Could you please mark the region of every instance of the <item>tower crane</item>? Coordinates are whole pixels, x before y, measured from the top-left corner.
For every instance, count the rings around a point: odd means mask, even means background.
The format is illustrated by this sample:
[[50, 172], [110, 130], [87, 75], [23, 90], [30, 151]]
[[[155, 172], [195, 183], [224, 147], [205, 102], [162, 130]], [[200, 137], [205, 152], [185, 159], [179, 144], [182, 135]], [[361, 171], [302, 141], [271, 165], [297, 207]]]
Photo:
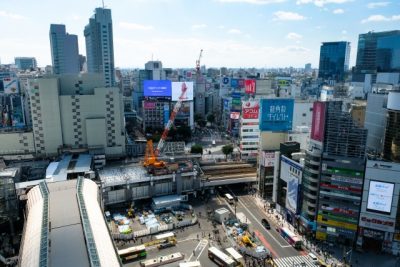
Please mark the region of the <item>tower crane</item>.
[[153, 152], [153, 144], [152, 140], [149, 140], [146, 147], [144, 163], [142, 164], [146, 167], [153, 166], [159, 168], [165, 167], [165, 162], [157, 159], [165, 143], [168, 133], [172, 126], [176, 116], [180, 109], [182, 105], [183, 100], [187, 98], [186, 96], [187, 92], [187, 86], [184, 81], [181, 86], [181, 93], [175, 106], [165, 127], [158, 144], [155, 150]]
[[200, 52], [198, 60], [196, 60], [196, 74], [199, 75], [200, 73], [200, 63], [203, 51], [203, 49], [201, 49]]

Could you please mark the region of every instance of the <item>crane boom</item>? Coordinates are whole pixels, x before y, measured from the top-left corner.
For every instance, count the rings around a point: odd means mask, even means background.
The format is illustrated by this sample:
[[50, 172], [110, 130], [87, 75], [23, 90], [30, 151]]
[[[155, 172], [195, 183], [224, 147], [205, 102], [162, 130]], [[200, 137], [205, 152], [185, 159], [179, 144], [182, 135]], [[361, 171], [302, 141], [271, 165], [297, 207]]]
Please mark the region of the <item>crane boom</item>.
[[200, 72], [200, 63], [202, 55], [203, 49], [201, 49], [200, 52], [198, 60], [196, 60], [196, 71], [198, 75]]
[[183, 100], [187, 97], [185, 97], [187, 91], [187, 87], [185, 82], [183, 82], [181, 88], [181, 94], [176, 104], [175, 105], [173, 110], [167, 123], [165, 127], [162, 135], [157, 146], [157, 147], [154, 152], [155, 156], [157, 157], [161, 151], [164, 145], [170, 129], [171, 128], [176, 116], [180, 109], [182, 105]]

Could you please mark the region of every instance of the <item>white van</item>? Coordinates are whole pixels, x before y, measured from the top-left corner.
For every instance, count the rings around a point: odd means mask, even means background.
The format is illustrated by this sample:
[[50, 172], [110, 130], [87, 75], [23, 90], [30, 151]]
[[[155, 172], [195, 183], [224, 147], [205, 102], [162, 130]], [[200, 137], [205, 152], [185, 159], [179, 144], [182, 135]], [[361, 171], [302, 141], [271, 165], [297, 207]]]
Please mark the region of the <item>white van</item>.
[[318, 258], [316, 257], [317, 256], [312, 253], [309, 253], [308, 255], [314, 262], [318, 262]]

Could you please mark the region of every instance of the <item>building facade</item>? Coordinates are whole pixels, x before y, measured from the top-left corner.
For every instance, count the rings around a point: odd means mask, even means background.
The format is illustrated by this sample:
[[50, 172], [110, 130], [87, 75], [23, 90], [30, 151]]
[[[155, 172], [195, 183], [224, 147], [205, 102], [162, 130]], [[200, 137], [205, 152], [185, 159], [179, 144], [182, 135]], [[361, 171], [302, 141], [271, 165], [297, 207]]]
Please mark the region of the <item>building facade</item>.
[[349, 67], [350, 49], [350, 43], [342, 41], [340, 42], [326, 42], [322, 43], [320, 50], [320, 54], [319, 69], [318, 77], [322, 79], [327, 80], [344, 81], [345, 77], [345, 73], [347, 72]]
[[32, 121], [36, 156], [49, 156], [58, 155], [64, 148], [76, 149], [99, 150], [109, 157], [119, 157], [125, 155], [125, 133], [123, 115], [122, 95], [116, 87], [104, 87], [101, 75], [87, 74], [85, 75], [64, 75], [58, 78], [52, 77], [29, 80], [28, 89], [32, 114]]
[[52, 60], [53, 70], [53, 74], [78, 74], [80, 71], [80, 62], [78, 46], [78, 39], [77, 35], [67, 34], [65, 25], [59, 24], [51, 24], [49, 34]]
[[359, 221], [359, 233], [357, 241], [357, 246], [367, 250], [371, 250], [375, 252], [383, 252], [398, 256], [400, 252], [400, 217], [399, 202], [400, 182], [398, 178], [400, 177], [400, 164], [391, 162], [384, 161], [368, 160], [366, 165], [365, 178], [363, 189], [363, 196], [361, 206], [361, 211]]
[[395, 162], [400, 162], [400, 92], [389, 92], [388, 96], [387, 109], [387, 122], [385, 132], [383, 151], [383, 158]]
[[37, 62], [35, 58], [33, 57], [16, 57], [15, 60], [15, 65], [16, 65], [18, 69], [23, 70], [27, 70], [33, 68], [33, 69], [37, 68]]
[[84, 28], [84, 33], [86, 45], [87, 69], [89, 73], [103, 73], [106, 87], [114, 86], [115, 82], [114, 64], [113, 35], [111, 11], [110, 9], [96, 8], [95, 13], [89, 20], [89, 24]]
[[358, 44], [356, 64], [353, 75], [353, 81], [358, 81], [363, 82], [365, 79], [365, 74], [372, 74], [374, 75], [378, 72], [400, 72], [400, 62], [399, 58], [400, 48], [400, 30], [395, 31], [377, 32], [370, 32], [359, 35]]

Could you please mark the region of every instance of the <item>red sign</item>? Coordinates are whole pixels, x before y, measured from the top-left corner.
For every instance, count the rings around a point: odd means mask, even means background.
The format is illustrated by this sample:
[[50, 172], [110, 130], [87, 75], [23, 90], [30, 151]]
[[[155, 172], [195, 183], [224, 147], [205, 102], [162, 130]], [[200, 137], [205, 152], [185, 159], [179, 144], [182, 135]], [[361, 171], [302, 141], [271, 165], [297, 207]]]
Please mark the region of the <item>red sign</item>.
[[146, 101], [144, 103], [144, 109], [147, 110], [155, 109], [156, 107], [156, 102], [152, 102]]
[[242, 118], [245, 119], [258, 119], [259, 117], [259, 102], [257, 101], [244, 101], [242, 104]]
[[254, 80], [245, 80], [245, 93], [248, 94], [255, 94], [256, 92], [256, 81]]
[[370, 218], [363, 216], [361, 216], [360, 220], [363, 222], [367, 223], [376, 224], [387, 226], [394, 226], [394, 222], [392, 221], [387, 221], [375, 218]]
[[324, 137], [325, 123], [325, 104], [326, 103], [317, 101], [313, 103], [313, 111], [312, 122], [311, 139], [316, 140], [322, 142]]
[[356, 215], [357, 212], [349, 209], [337, 208], [322, 206], [322, 209], [327, 211], [331, 211], [337, 213], [345, 214], [350, 215]]
[[359, 188], [355, 188], [350, 186], [343, 186], [331, 184], [321, 183], [321, 187], [325, 187], [326, 188], [342, 190], [354, 192], [360, 192], [363, 191]]

